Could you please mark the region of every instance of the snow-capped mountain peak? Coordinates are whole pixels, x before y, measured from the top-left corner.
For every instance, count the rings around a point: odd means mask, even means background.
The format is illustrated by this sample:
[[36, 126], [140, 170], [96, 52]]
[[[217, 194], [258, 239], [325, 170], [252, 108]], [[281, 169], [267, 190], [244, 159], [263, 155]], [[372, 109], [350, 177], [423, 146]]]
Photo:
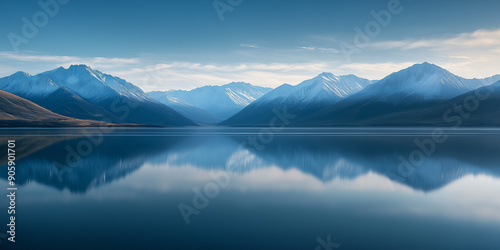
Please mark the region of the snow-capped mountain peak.
[[156, 100], [167, 105], [173, 105], [190, 106], [192, 105], [190, 105], [177, 98], [171, 96], [168, 92], [160, 91], [155, 91], [151, 92], [148, 92], [148, 95], [155, 100]]
[[62, 86], [55, 83], [50, 79], [46, 78], [48, 77], [33, 76], [25, 72], [20, 71], [10, 76], [6, 77], [0, 79], [0, 89], [17, 95], [26, 96], [34, 96], [45, 97]]
[[90, 99], [100, 99], [117, 95], [125, 96], [137, 100], [149, 99], [149, 97], [138, 87], [120, 78], [105, 74], [86, 65], [71, 65], [67, 70], [61, 67], [55, 70], [41, 73], [60, 83], [65, 87], [85, 98]]
[[266, 93], [271, 89], [254, 86], [248, 83], [238, 82], [233, 82], [228, 84], [220, 86], [207, 86], [188, 91], [167, 91], [171, 96], [181, 100], [193, 106], [203, 109], [208, 110], [212, 107], [225, 105], [230, 106], [244, 107], [246, 106]]
[[27, 78], [31, 77], [31, 74], [28, 73], [23, 71], [19, 71], [15, 73], [10, 76], [10, 78], [14, 78], [18, 79], [23, 78]]
[[382, 101], [386, 101], [395, 103], [403, 101], [422, 100], [445, 99], [449, 99], [464, 93], [478, 88], [485, 85], [483, 81], [479, 80], [468, 80], [455, 75], [448, 71], [436, 65], [425, 62], [421, 64], [416, 64], [408, 68], [392, 74], [363, 90], [352, 98], [374, 97]]
[[[234, 82], [220, 86], [212, 86], [210, 85], [194, 89], [189, 91], [181, 90], [170, 90], [165, 92], [169, 97], [205, 111], [221, 119], [225, 119], [230, 116], [236, 113], [271, 90], [270, 88], [254, 86], [248, 83], [240, 82]], [[148, 94], [155, 99], [160, 96]]]
[[337, 76], [331, 73], [325, 72], [309, 80], [307, 80], [295, 86], [287, 85], [283, 85], [263, 97], [262, 101], [264, 102], [279, 101], [286, 102], [290, 101], [295, 103], [300, 102], [308, 103], [317, 102], [336, 102], [344, 98], [361, 90], [372, 83], [371, 81], [352, 75]]
[[240, 82], [233, 82], [222, 86], [225, 90], [225, 94], [237, 105], [243, 107], [248, 105], [263, 95], [263, 91], [259, 88], [255, 88], [255, 87], [248, 83]]
[[60, 89], [65, 89], [87, 100], [103, 100], [120, 96], [125, 96], [132, 99], [140, 101], [152, 101], [152, 99], [138, 87], [120, 78], [105, 74], [86, 65], [72, 65], [66, 69], [62, 67], [35, 75], [31, 75], [21, 71], [9, 76], [0, 79], [0, 89], [18, 95], [26, 97], [43, 98]]

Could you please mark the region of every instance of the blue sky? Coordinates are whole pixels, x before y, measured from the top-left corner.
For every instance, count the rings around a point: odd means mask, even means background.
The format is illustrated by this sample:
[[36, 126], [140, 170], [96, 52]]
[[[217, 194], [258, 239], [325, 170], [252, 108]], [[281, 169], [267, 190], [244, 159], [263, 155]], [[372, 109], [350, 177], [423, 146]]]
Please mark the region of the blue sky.
[[[122, 77], [146, 90], [189, 89], [207, 84], [218, 85], [234, 81], [244, 81], [259, 85], [275, 87], [283, 83], [297, 84], [324, 71], [340, 74], [353, 74], [372, 79], [378, 79], [412, 64], [426, 61], [438, 64], [463, 77], [485, 77], [500, 73], [500, 1], [429, 0], [374, 0], [358, 1], [336, 0], [244, 0], [236, 6], [230, 6], [238, 0], [217, 0], [232, 10], [224, 12], [222, 21], [211, 0], [155, 1], [103, 1], [59, 0], [59, 10], [43, 17], [44, 8], [35, 1], [2, 1], [0, 11], [0, 75], [4, 76], [22, 70], [34, 74], [60, 66], [84, 63], [96, 69]], [[366, 35], [366, 26], [374, 22], [379, 25], [367, 42], [358, 47], [354, 41], [357, 27]], [[23, 16], [31, 22], [38, 17], [38, 32], [30, 38], [23, 35]], [[371, 13], [390, 13], [390, 21], [382, 26]], [[19, 43], [16, 50], [11, 42], [12, 36], [23, 37], [27, 43]], [[346, 44], [357, 50], [348, 56], [342, 49]], [[390, 12], [389, 5], [396, 6], [398, 11]], [[55, 0], [40, 0], [47, 3]]]

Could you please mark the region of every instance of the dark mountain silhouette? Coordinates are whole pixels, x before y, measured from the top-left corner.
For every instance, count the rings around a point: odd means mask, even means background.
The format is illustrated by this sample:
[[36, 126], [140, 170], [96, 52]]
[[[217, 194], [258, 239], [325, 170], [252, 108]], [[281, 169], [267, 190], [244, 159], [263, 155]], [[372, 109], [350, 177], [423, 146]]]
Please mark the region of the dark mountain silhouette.
[[12, 94], [0, 90], [0, 125], [4, 127], [45, 127], [64, 126], [68, 127], [85, 126], [93, 126], [95, 127], [112, 125], [102, 122], [71, 118], [60, 115], [43, 108], [32, 102]]

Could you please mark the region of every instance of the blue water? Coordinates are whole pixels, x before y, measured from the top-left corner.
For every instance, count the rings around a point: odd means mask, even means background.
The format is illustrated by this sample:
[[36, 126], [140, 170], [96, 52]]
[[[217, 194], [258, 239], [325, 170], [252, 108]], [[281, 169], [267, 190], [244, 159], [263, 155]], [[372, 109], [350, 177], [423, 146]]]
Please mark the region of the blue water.
[[[308, 249], [500, 249], [500, 129], [473, 129], [434, 131], [430, 129], [288, 129], [275, 133], [260, 129], [215, 129], [116, 129], [107, 131], [74, 129], [33, 129], [0, 130], [0, 152], [7, 152], [7, 140], [16, 139], [16, 181], [18, 185], [16, 211], [16, 244], [1, 238], [0, 249]], [[0, 155], [0, 213], [1, 233], [7, 231], [8, 216], [6, 153]], [[433, 137], [432, 133], [443, 132], [446, 137]], [[322, 242], [332, 243], [324, 248]]]

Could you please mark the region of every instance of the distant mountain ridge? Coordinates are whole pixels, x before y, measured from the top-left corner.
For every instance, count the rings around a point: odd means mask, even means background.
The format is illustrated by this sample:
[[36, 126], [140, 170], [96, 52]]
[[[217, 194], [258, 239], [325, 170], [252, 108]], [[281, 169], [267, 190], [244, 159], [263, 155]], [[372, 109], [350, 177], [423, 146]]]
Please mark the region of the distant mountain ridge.
[[206, 116], [210, 115], [211, 117], [207, 117], [211, 123], [219, 122], [235, 114], [273, 89], [255, 86], [248, 83], [238, 82], [234, 82], [221, 86], [206, 86], [188, 91], [182, 90], [173, 90], [161, 92], [157, 91], [148, 93], [151, 97], [183, 113], [186, 107], [199, 109], [196, 115], [202, 114]]
[[103, 120], [115, 123], [128, 123], [159, 126], [187, 126], [196, 125], [192, 121], [168, 107], [152, 99], [138, 87], [122, 79], [108, 75], [84, 65], [73, 65], [66, 69], [62, 67], [33, 76], [23, 72], [18, 72], [8, 77], [0, 78], [0, 89], [27, 99], [58, 114], [81, 119]]
[[313, 78], [305, 81], [296, 86], [292, 86], [287, 84], [281, 86], [263, 97], [259, 102], [272, 102], [279, 100], [282, 102], [296, 102], [309, 103], [320, 102], [335, 103], [348, 96], [361, 90], [371, 84], [371, 81], [366, 79], [360, 78], [354, 75], [336, 76], [330, 73], [323, 73]]
[[221, 121], [221, 119], [206, 111], [191, 105], [171, 96], [170, 96], [168, 92], [158, 91], [154, 91], [148, 93], [150, 97], [164, 104], [180, 113], [188, 118], [201, 125], [210, 125], [215, 124]]
[[323, 73], [313, 78], [305, 81], [295, 86], [286, 84], [282, 85], [251, 104], [237, 114], [221, 123], [221, 125], [225, 125], [234, 126], [232, 125], [242, 126], [249, 125], [268, 126], [269, 122], [275, 115], [274, 109], [280, 110], [285, 109], [296, 115], [307, 114], [323, 107], [332, 105], [349, 96], [360, 91], [371, 84], [370, 80], [357, 77], [353, 75], [337, 76], [330, 73]]

